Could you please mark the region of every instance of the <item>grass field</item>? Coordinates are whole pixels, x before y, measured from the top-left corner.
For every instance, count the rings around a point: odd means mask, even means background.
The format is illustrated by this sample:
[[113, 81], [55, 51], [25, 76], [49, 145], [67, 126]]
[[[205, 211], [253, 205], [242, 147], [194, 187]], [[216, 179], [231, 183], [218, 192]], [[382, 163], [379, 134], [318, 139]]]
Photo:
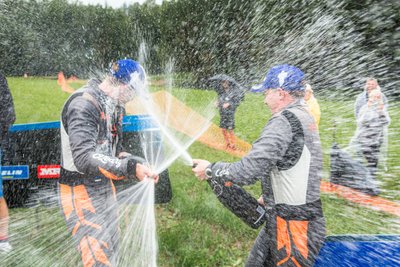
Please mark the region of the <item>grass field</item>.
[[[170, 203], [157, 206], [157, 222], [159, 246], [159, 266], [243, 266], [258, 231], [249, 228], [220, 204], [206, 182], [201, 183], [193, 176], [189, 167], [177, 162], [169, 167], [174, 196]], [[59, 120], [61, 106], [69, 95], [61, 91], [55, 79], [45, 78], [12, 78], [8, 80], [14, 99], [17, 116], [17, 123], [24, 123]], [[327, 234], [400, 234], [399, 219], [381, 212], [361, 207], [343, 199], [339, 199], [332, 195], [322, 194], [323, 207], [327, 222]], [[346, 145], [354, 131], [353, 106], [354, 96], [341, 100], [319, 99], [322, 112], [320, 131], [324, 154], [324, 179], [329, 180], [329, 152], [333, 139], [333, 126], [336, 121], [336, 141], [342, 145]], [[255, 140], [270, 115], [264, 106], [262, 97], [258, 95], [246, 95], [246, 99], [240, 106], [236, 115], [236, 134], [241, 138], [251, 143]], [[399, 164], [400, 154], [398, 135], [400, 125], [396, 117], [400, 109], [395, 103], [391, 103], [390, 113], [392, 117], [388, 164], [389, 170], [378, 177], [382, 182], [382, 197], [396, 201], [400, 200], [399, 192], [400, 188], [399, 182], [400, 172]], [[12, 209], [10, 231], [17, 238], [12, 242], [15, 247], [24, 245], [24, 238], [32, 234], [21, 228], [20, 220], [32, 220], [44, 229], [55, 227], [64, 227], [61, 216], [54, 222], [49, 222], [46, 215], [33, 219], [32, 211], [25, 209]], [[189, 89], [173, 89], [172, 93], [190, 106], [198, 110], [205, 106], [204, 101], [212, 101], [215, 92]], [[238, 159], [224, 152], [215, 150], [196, 142], [187, 150], [193, 158], [205, 158], [211, 161], [234, 161]], [[55, 241], [47, 239], [44, 230], [38, 246], [46, 247], [46, 242], [56, 243], [69, 238], [66, 234]], [[59, 210], [43, 208], [39, 208], [39, 214], [59, 214]], [[79, 260], [76, 256], [71, 256], [68, 266], [75, 266]], [[255, 194], [259, 194], [259, 184], [248, 187]], [[28, 255], [26, 259], [21, 259], [19, 266], [29, 266]], [[48, 257], [46, 266], [52, 266], [51, 256]], [[54, 257], [61, 253], [54, 248]], [[217, 116], [212, 121], [217, 124], [219, 120]], [[80, 84], [72, 84], [76, 89]]]

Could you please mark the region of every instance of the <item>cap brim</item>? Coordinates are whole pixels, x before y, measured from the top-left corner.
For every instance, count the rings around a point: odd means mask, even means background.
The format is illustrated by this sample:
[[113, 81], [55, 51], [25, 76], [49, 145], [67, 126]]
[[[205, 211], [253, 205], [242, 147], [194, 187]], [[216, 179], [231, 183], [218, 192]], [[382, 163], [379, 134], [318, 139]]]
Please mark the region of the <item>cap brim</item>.
[[250, 92], [255, 93], [260, 93], [265, 91], [266, 89], [263, 84], [257, 84], [259, 85], [255, 85], [250, 88]]

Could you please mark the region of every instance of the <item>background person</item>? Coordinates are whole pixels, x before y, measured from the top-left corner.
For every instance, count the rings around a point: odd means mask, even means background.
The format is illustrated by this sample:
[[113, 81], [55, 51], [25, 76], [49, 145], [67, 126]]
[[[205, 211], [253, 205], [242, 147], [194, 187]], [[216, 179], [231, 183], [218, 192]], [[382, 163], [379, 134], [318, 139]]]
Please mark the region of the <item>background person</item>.
[[[358, 95], [355, 103], [354, 108], [355, 118], [358, 119], [360, 108], [366, 104], [367, 104], [369, 95], [370, 92], [375, 89], [379, 89], [382, 92], [382, 91], [376, 79], [374, 78], [367, 78], [366, 83], [364, 87], [364, 91]], [[388, 101], [385, 95], [382, 93], [382, 102], [383, 100], [385, 110], [388, 110]]]
[[14, 107], [13, 100], [7, 81], [4, 75], [0, 72], [0, 251], [5, 252], [10, 252], [12, 249], [12, 247], [8, 241], [8, 234], [9, 216], [7, 204], [3, 194], [2, 179], [1, 172], [1, 168], [3, 157], [9, 149], [9, 134], [8, 130], [10, 126], [14, 123], [16, 119]]
[[242, 185], [252, 184], [261, 179], [262, 191], [262, 203], [266, 206], [267, 218], [265, 225], [260, 232], [247, 260], [246, 266], [312, 266], [325, 238], [325, 223], [320, 198], [320, 182], [322, 175], [322, 152], [318, 133], [314, 127], [309, 127], [315, 123], [304, 102], [303, 72], [294, 66], [285, 64], [272, 67], [268, 72], [263, 83], [259, 87], [254, 87], [253, 91], [264, 92], [265, 97], [264, 102], [273, 114], [259, 137], [254, 143], [250, 152], [238, 162], [231, 163], [219, 162], [211, 164], [207, 160], [195, 159], [193, 171], [200, 180], [211, 178]]
[[61, 118], [61, 143], [62, 147], [61, 164], [61, 172], [59, 182], [59, 190], [61, 206], [69, 230], [78, 244], [84, 266], [116, 266], [118, 247], [119, 232], [118, 225], [118, 214], [115, 188], [112, 181], [123, 179], [135, 179], [142, 180], [146, 177], [153, 177], [157, 183], [158, 177], [147, 166], [131, 155], [123, 150], [121, 145], [122, 139], [122, 131], [123, 105], [134, 97], [136, 90], [141, 90], [145, 85], [145, 72], [140, 64], [130, 59], [123, 59], [114, 63], [109, 75], [102, 81], [90, 80], [88, 84], [71, 95], [63, 107]]
[[319, 126], [321, 114], [320, 107], [316, 98], [314, 97], [313, 90], [310, 84], [306, 83], [305, 86], [305, 92], [304, 99], [306, 102], [309, 108], [310, 112], [314, 119], [317, 127], [318, 128]]
[[[386, 111], [382, 92], [378, 89], [372, 89], [368, 95], [368, 102], [360, 108], [357, 121], [357, 129], [354, 137], [353, 144], [355, 143], [358, 151], [360, 151], [366, 160], [369, 169], [373, 177], [375, 177], [380, 155], [386, 156], [387, 132], [387, 128], [390, 122], [390, 118], [388, 112]], [[385, 146], [381, 152], [383, 143]]]
[[222, 130], [226, 145], [226, 148], [234, 150], [236, 149], [236, 144], [234, 132], [235, 126], [235, 116], [236, 110], [243, 98], [243, 94], [239, 93], [238, 90], [234, 90], [233, 85], [229, 80], [221, 80], [221, 84], [222, 90], [218, 90], [218, 95], [217, 106], [219, 111], [220, 117], [220, 127]]

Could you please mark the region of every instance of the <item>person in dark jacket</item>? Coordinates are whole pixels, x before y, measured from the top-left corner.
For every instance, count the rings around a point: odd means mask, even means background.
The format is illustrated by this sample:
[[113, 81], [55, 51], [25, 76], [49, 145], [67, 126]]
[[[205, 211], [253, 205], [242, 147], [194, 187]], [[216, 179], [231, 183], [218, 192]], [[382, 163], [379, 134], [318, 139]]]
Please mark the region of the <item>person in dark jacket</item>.
[[143, 180], [148, 177], [158, 181], [158, 177], [144, 162], [124, 151], [121, 144], [122, 138], [122, 123], [124, 104], [132, 99], [136, 91], [144, 89], [146, 79], [145, 72], [142, 66], [132, 59], [123, 59], [115, 62], [106, 78], [102, 81], [90, 80], [88, 84], [71, 95], [64, 105], [61, 116], [61, 172], [59, 182], [60, 203], [69, 229], [77, 243], [84, 266], [115, 266], [117, 262], [119, 232], [118, 223], [118, 216], [115, 187], [112, 180], [131, 179]]
[[13, 100], [7, 81], [4, 75], [0, 72], [0, 139], [0, 252], [10, 252], [12, 249], [12, 247], [8, 241], [8, 234], [9, 216], [7, 204], [3, 194], [1, 168], [2, 163], [3, 155], [8, 152], [9, 148], [9, 133], [8, 128], [14, 123], [16, 118], [15, 113], [14, 107]]
[[261, 179], [262, 195], [258, 202], [265, 206], [266, 214], [266, 222], [258, 236], [247, 260], [246, 266], [250, 267], [265, 266], [313, 266], [316, 257], [325, 240], [325, 224], [320, 197], [320, 183], [322, 176], [322, 152], [319, 135], [313, 118], [310, 114], [304, 100], [303, 71], [293, 66], [285, 64], [272, 67], [268, 72], [262, 84], [253, 88], [253, 92], [264, 92], [265, 97], [264, 102], [271, 111], [273, 115], [264, 128], [260, 136], [254, 143], [250, 152], [239, 161], [232, 163], [218, 162], [211, 164], [207, 160], [195, 159], [193, 171], [200, 180], [217, 179], [222, 184], [248, 185]]
[[238, 94], [236, 90], [233, 90], [233, 86], [229, 80], [221, 80], [221, 84], [222, 90], [218, 91], [218, 96], [217, 105], [220, 115], [220, 127], [222, 131], [226, 144], [226, 148], [234, 150], [236, 149], [234, 132], [235, 126], [235, 116], [236, 110], [239, 105], [241, 101], [242, 95]]

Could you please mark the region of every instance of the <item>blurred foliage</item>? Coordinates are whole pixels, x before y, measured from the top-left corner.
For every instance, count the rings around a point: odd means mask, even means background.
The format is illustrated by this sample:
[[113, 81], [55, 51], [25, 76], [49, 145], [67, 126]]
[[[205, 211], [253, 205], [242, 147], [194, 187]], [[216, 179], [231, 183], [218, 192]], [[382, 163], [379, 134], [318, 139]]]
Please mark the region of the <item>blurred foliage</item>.
[[266, 1], [226, 0], [178, 0], [164, 1], [161, 6], [150, 0], [142, 4], [125, 5], [118, 9], [96, 5], [87, 5], [65, 0], [0, 0], [0, 69], [7, 75], [55, 75], [58, 71], [84, 78], [104, 70], [112, 60], [123, 57], [132, 57], [142, 62], [150, 73], [160, 74], [169, 58], [175, 58], [177, 72], [194, 73], [191, 86], [206, 87], [205, 79], [216, 73], [228, 73], [244, 84], [250, 85], [259, 81], [267, 68], [274, 64], [286, 62], [299, 66], [308, 74], [307, 78], [322, 91], [328, 88], [360, 88], [359, 79], [375, 75], [387, 89], [387, 94], [398, 95], [400, 67], [400, 3], [395, 0], [336, 1], [332, 0], [297, 1], [277, 0]]

